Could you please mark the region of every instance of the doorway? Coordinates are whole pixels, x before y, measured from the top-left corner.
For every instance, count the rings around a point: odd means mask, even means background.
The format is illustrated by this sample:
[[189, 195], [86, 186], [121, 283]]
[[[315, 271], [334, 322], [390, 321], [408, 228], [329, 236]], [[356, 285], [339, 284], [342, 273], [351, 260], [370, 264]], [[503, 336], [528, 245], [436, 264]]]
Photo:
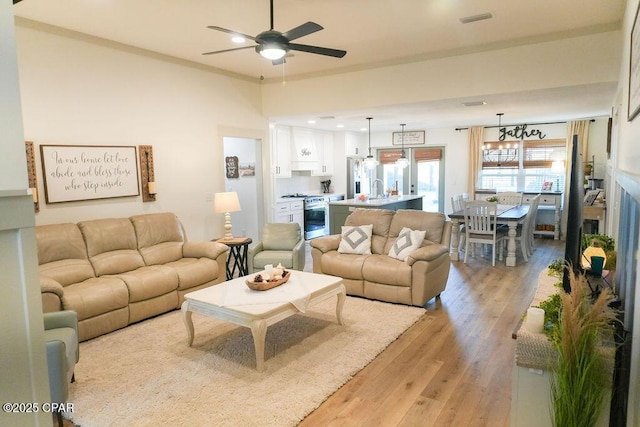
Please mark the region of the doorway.
[[260, 236], [260, 224], [264, 223], [263, 206], [262, 164], [261, 141], [257, 139], [232, 137], [223, 137], [223, 151], [224, 157], [238, 157], [238, 176], [230, 179], [225, 173], [225, 191], [235, 191], [238, 195], [241, 211], [231, 213], [232, 232], [235, 237], [248, 237], [258, 242]]
[[384, 149], [378, 150], [379, 161], [378, 172], [382, 178], [384, 188], [393, 190], [397, 188], [400, 194], [423, 195], [423, 211], [434, 212], [444, 212], [444, 147], [431, 147], [427, 148], [405, 148], [405, 155], [410, 161], [409, 166], [401, 169], [394, 164], [401, 154], [401, 150], [395, 149]]

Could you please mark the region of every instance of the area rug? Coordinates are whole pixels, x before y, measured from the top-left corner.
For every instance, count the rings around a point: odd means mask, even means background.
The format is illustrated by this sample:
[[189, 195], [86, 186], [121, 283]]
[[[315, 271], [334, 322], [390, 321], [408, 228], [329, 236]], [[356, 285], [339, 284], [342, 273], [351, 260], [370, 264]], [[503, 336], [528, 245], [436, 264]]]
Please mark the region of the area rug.
[[309, 308], [305, 314], [298, 314], [269, 327], [267, 331], [265, 350], [265, 371], [260, 373], [255, 370], [255, 355], [252, 335], [248, 329], [193, 313], [195, 338], [192, 348], [186, 345], [187, 334], [180, 311], [174, 311], [80, 344], [80, 360], [75, 369], [76, 381], [71, 384], [69, 402], [73, 403], [74, 411], [66, 416], [82, 427], [117, 426], [198, 425], [225, 426], [294, 426], [370, 362], [384, 349], [425, 313], [423, 308], [377, 302], [354, 297], [347, 297], [343, 312], [344, 326], [337, 324], [335, 314], [336, 300], [332, 298]]

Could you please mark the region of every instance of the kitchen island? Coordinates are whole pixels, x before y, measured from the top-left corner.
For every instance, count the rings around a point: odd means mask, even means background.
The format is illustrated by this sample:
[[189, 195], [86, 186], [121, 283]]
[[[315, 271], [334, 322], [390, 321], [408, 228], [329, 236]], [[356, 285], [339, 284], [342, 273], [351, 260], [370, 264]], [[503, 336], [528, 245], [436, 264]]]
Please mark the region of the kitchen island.
[[381, 198], [370, 199], [363, 201], [356, 199], [350, 199], [338, 201], [333, 201], [329, 203], [329, 212], [330, 234], [341, 234], [341, 228], [344, 224], [348, 215], [357, 208], [380, 209], [387, 209], [391, 210], [406, 209], [422, 210], [422, 202], [423, 196], [415, 195], [398, 195]]

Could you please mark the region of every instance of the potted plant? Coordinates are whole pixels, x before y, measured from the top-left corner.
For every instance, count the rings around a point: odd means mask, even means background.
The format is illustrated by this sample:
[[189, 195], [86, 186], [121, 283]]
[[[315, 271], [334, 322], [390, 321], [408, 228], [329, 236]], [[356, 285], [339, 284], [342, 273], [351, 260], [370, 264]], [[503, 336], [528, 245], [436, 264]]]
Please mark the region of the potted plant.
[[551, 395], [553, 412], [552, 418], [555, 427], [586, 426], [593, 426], [600, 416], [607, 390], [611, 387], [611, 370], [613, 354], [604, 351], [606, 339], [613, 333], [613, 324], [616, 319], [616, 312], [610, 305], [614, 298], [610, 288], [603, 289], [596, 299], [592, 299], [590, 289], [584, 274], [577, 275], [570, 269], [571, 294], [560, 290], [561, 304], [557, 327], [552, 330], [553, 342], [558, 352], [557, 364], [552, 369]]

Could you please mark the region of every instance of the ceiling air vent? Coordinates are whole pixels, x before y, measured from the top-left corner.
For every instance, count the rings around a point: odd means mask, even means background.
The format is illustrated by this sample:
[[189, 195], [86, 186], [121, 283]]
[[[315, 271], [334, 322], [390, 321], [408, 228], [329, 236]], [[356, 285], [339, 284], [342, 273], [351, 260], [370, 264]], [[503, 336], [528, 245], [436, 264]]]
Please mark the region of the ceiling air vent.
[[480, 14], [461, 18], [460, 17], [460, 21], [464, 24], [493, 18], [491, 13], [482, 13], [484, 14]]
[[484, 101], [471, 101], [467, 102], [463, 102], [462, 104], [466, 107], [470, 107], [486, 105], [486, 102]]

